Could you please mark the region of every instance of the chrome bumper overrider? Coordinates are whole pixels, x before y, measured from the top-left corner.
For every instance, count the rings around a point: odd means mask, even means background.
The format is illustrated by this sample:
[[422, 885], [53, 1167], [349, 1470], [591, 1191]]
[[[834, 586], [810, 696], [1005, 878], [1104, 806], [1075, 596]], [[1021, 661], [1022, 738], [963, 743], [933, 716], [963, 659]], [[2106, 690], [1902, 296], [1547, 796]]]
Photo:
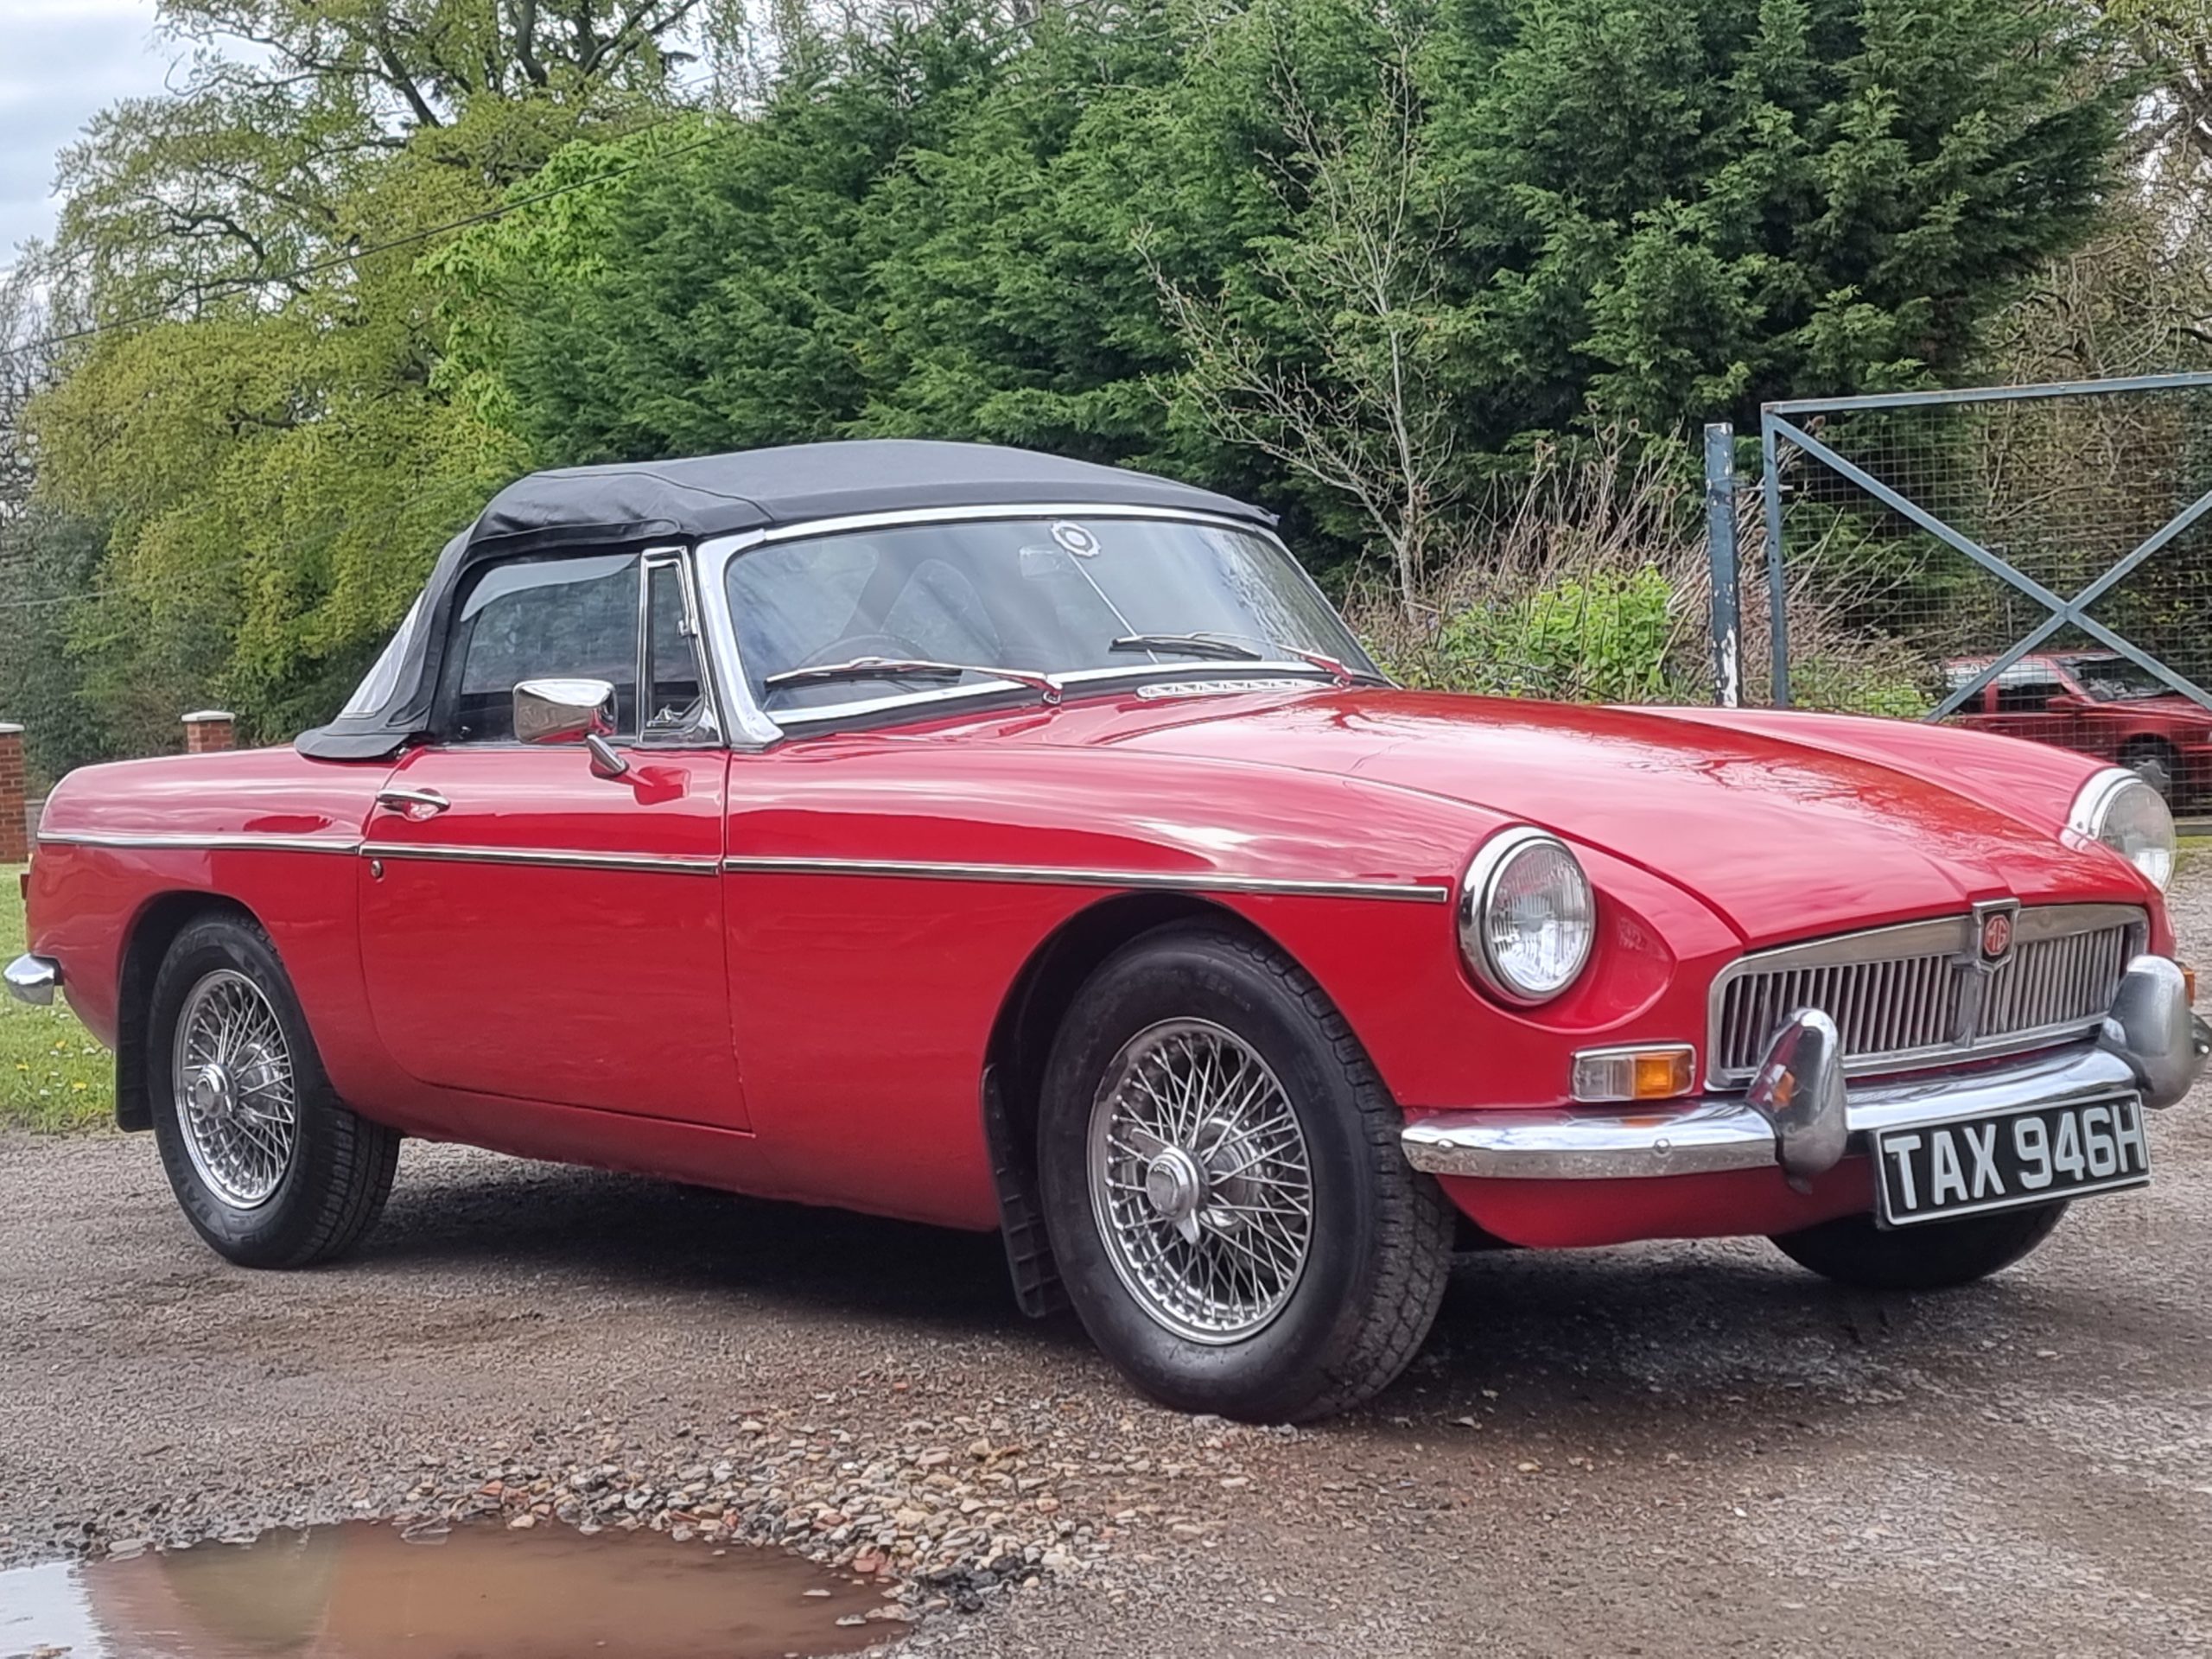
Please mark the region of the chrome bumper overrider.
[[17, 957], [0, 975], [16, 1000], [41, 1007], [50, 1005], [61, 980], [59, 964], [50, 959], [29, 954]]
[[1835, 1025], [1819, 1009], [1802, 1009], [1783, 1026], [1745, 1094], [1660, 1103], [1643, 1109], [1485, 1109], [1440, 1114], [1410, 1125], [1403, 1133], [1404, 1153], [1414, 1167], [1431, 1173], [1487, 1178], [1586, 1179], [1677, 1175], [1777, 1166], [1799, 1187], [1833, 1166], [1870, 1130], [1929, 1124], [2134, 1090], [2152, 1107], [2167, 1107], [2183, 1098], [2212, 1052], [2212, 1029], [2190, 1012], [2183, 972], [2167, 959], [2141, 955], [2129, 963], [2108, 1017], [2094, 1039], [1987, 1068], [1847, 1086]]

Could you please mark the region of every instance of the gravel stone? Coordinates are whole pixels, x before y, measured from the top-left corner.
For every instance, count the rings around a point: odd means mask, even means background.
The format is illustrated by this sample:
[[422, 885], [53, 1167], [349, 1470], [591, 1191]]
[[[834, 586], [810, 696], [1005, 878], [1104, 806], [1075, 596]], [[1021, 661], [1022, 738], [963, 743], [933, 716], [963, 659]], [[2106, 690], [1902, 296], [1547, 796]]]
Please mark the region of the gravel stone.
[[[2085, 1202], [2024, 1266], [1983, 1286], [1916, 1301], [1839, 1292], [1752, 1240], [1463, 1257], [1435, 1332], [1406, 1376], [1369, 1410], [1306, 1429], [1262, 1430], [1159, 1411], [1132, 1395], [1066, 1318], [1033, 1325], [1013, 1312], [997, 1242], [409, 1142], [391, 1210], [356, 1257], [331, 1271], [276, 1276], [229, 1268], [190, 1236], [143, 1136], [0, 1141], [0, 1564], [137, 1549], [372, 1515], [429, 1534], [471, 1521], [654, 1530], [700, 1549], [781, 1541], [880, 1587], [884, 1635], [899, 1656], [1397, 1655], [2177, 1655], [2212, 1649], [2212, 1098], [2205, 1090], [2151, 1123], [2156, 1182], [2147, 1192]], [[2212, 961], [2212, 859], [2186, 868], [2173, 902], [2184, 956]]]

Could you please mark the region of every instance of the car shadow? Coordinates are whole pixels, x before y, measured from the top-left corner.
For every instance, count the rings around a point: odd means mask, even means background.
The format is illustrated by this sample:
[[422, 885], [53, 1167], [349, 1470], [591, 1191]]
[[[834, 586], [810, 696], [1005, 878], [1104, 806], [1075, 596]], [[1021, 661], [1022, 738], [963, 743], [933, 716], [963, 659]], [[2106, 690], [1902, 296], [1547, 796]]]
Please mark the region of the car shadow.
[[[2035, 1330], [2095, 1327], [2099, 1342], [2160, 1339], [2157, 1311], [2130, 1308], [2028, 1268], [1958, 1291], [1908, 1299], [1844, 1291], [1796, 1268], [1760, 1240], [1650, 1243], [1578, 1251], [1484, 1250], [1459, 1256], [1436, 1326], [1405, 1376], [1370, 1408], [1370, 1418], [1442, 1409], [1484, 1411], [1496, 1398], [1545, 1399], [1557, 1413], [1649, 1408], [1673, 1397], [1746, 1405], [1819, 1397], [1826, 1409], [1889, 1402], [1944, 1373], [1975, 1374], [2036, 1345]], [[985, 1338], [1056, 1351], [1088, 1351], [1088, 1339], [1071, 1315], [1031, 1321], [1015, 1307], [998, 1237], [571, 1167], [473, 1154], [465, 1161], [404, 1172], [385, 1219], [353, 1259], [362, 1269], [405, 1274], [459, 1267], [538, 1282], [549, 1270], [671, 1301], [697, 1295], [769, 1303], [799, 1318], [898, 1322], [939, 1337]]]
[[1760, 1239], [1658, 1243], [1574, 1251], [1492, 1251], [1459, 1257], [1435, 1329], [1408, 1374], [1370, 1409], [1376, 1414], [1490, 1413], [1502, 1400], [1567, 1424], [1580, 1417], [1615, 1435], [1630, 1422], [1738, 1433], [1746, 1421], [1773, 1423], [1815, 1415], [1832, 1427], [1860, 1413], [1888, 1414], [1910, 1396], [1982, 1390], [2062, 1344], [2094, 1371], [2099, 1349], [2156, 1346], [2170, 1333], [2170, 1318], [2148, 1302], [2131, 1306], [2069, 1274], [2024, 1268], [1942, 1294], [1896, 1295], [1847, 1290], [1801, 1270]]
[[950, 1335], [997, 1335], [1080, 1346], [1085, 1338], [1072, 1318], [1029, 1320], [1015, 1306], [1000, 1237], [731, 1193], [640, 1177], [478, 1154], [460, 1168], [403, 1169], [384, 1218], [350, 1260], [360, 1268], [408, 1274], [461, 1267], [535, 1277], [551, 1270], [646, 1294], [750, 1297], [823, 1318], [894, 1319], [930, 1325]]

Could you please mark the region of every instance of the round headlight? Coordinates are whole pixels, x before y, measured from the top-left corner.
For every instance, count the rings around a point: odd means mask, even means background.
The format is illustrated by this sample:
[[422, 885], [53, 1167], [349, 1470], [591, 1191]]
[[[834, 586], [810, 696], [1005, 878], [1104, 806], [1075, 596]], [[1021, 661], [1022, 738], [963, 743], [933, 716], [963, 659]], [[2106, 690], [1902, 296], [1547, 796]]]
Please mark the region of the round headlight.
[[1569, 849], [1554, 836], [1522, 825], [1498, 832], [1477, 852], [1463, 882], [1459, 918], [1461, 949], [1472, 972], [1503, 999], [1525, 1006], [1549, 1001], [1572, 986], [1587, 962], [1595, 936], [1595, 902], [1587, 878]]
[[2175, 825], [2164, 799], [2151, 785], [2126, 769], [2111, 768], [2094, 775], [2075, 798], [2068, 828], [2081, 836], [2104, 843], [2135, 867], [2155, 887], [2164, 892], [2171, 879], [2177, 853]]

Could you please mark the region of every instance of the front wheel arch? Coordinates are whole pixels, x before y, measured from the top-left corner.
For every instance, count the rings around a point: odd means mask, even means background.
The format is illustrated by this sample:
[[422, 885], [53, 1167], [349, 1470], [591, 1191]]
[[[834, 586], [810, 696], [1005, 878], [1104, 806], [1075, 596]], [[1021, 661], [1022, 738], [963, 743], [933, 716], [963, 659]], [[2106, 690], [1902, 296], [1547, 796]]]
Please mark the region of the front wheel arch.
[[[1455, 1213], [1438, 1185], [1405, 1163], [1400, 1141], [1404, 1116], [1328, 994], [1286, 952], [1249, 933], [1200, 921], [1153, 930], [1126, 946], [1091, 976], [1056, 1044], [1046, 1084], [1039, 1155], [1046, 1217], [1071, 1300], [1099, 1349], [1142, 1390], [1173, 1407], [1266, 1422], [1309, 1421], [1363, 1402], [1395, 1378], [1427, 1335], [1448, 1274]], [[1249, 1060], [1224, 1074], [1210, 1057], [1190, 1077], [1197, 1090], [1124, 1085], [1127, 1056], [1194, 1041], [1210, 1051], [1225, 1044]], [[1288, 1226], [1266, 1235], [1296, 1254], [1234, 1243], [1246, 1232], [1237, 1215], [1277, 1214]], [[1109, 1081], [1114, 1114], [1129, 1107], [1153, 1148], [1100, 1128]], [[1142, 1244], [1169, 1227], [1189, 1243], [1162, 1255]], [[1113, 1164], [1131, 1150], [1149, 1173], [1101, 1171], [1101, 1147]], [[1242, 1172], [1256, 1169], [1277, 1195], [1237, 1190]], [[1288, 1283], [1268, 1289], [1251, 1268], [1289, 1273]], [[1239, 1297], [1266, 1292], [1261, 1311], [1237, 1306]]]
[[1024, 1313], [1042, 1318], [1066, 1306], [1041, 1220], [1037, 1154], [1044, 1076], [1053, 1042], [1083, 987], [1103, 963], [1142, 934], [1179, 923], [1203, 922], [1246, 936], [1254, 943], [1280, 951], [1283, 947], [1237, 911], [1212, 899], [1185, 893], [1129, 893], [1103, 899], [1065, 918], [1031, 952], [1001, 1003], [986, 1050], [980, 1103], [1017, 1302]]

